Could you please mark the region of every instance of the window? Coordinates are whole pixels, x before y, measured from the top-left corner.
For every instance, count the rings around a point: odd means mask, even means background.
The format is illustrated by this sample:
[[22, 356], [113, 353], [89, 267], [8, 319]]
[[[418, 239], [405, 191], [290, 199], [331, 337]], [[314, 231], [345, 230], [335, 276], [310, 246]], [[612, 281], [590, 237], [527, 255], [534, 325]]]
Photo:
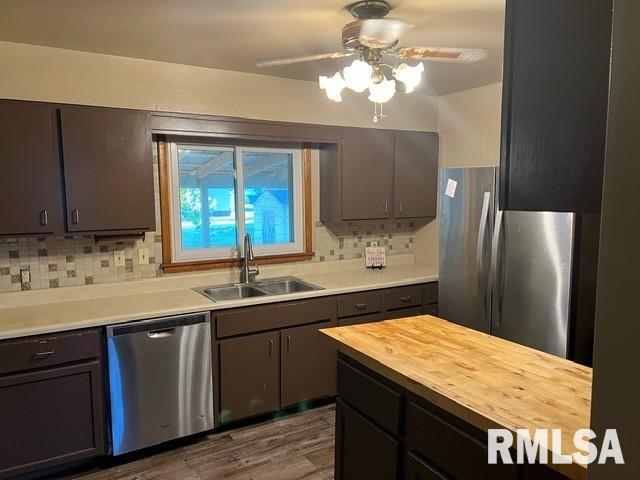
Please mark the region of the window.
[[301, 149], [284, 148], [206, 145], [175, 142], [169, 145], [169, 184], [172, 263], [196, 262], [208, 260], [233, 259], [243, 254], [241, 250], [245, 233], [252, 235], [255, 256], [287, 255], [305, 252], [305, 211], [303, 185], [303, 170]]

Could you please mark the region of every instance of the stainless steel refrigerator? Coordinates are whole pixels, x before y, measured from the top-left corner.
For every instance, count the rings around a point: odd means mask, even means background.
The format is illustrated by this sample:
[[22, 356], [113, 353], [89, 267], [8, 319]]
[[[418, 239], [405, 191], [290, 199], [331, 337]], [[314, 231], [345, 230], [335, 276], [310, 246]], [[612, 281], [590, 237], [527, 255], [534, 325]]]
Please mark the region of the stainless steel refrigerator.
[[552, 212], [503, 212], [498, 209], [497, 188], [499, 172], [497, 168], [453, 168], [440, 170], [440, 222], [439, 315], [444, 319], [531, 347], [586, 364], [591, 364], [592, 353], [599, 216]]

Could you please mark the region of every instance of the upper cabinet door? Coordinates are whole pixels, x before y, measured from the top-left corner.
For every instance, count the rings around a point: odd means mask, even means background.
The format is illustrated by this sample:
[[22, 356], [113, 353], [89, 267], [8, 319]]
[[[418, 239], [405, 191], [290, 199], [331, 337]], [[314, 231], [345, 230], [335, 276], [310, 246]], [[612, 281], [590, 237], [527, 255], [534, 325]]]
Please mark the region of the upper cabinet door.
[[394, 216], [400, 218], [436, 217], [437, 200], [438, 162], [438, 135], [434, 133], [412, 132], [397, 132], [395, 137]]
[[155, 229], [155, 211], [149, 113], [127, 110], [91, 107], [62, 107], [61, 112], [61, 130], [67, 205], [67, 227], [70, 232], [142, 231]]
[[392, 183], [394, 156], [394, 132], [386, 130], [379, 130], [352, 128], [343, 129], [342, 161], [342, 220], [376, 219], [389, 218], [391, 214]]
[[503, 101], [500, 195], [500, 209], [510, 210], [600, 212], [606, 130], [611, 34], [612, 0], [507, 0]]
[[1, 101], [0, 106], [0, 145], [2, 145], [0, 183], [0, 203], [3, 207], [0, 217], [0, 235], [41, 234], [60, 234], [64, 232], [62, 187], [60, 159], [58, 153], [55, 111], [49, 105], [36, 103], [13, 101]]

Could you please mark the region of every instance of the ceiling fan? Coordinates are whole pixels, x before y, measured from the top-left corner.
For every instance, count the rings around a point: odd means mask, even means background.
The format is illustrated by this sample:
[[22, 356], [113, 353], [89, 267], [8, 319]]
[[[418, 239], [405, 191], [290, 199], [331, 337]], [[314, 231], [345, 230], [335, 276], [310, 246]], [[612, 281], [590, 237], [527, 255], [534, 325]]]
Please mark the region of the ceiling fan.
[[[389, 71], [394, 78], [404, 84], [406, 93], [411, 92], [419, 82], [424, 69], [422, 61], [428, 61], [470, 64], [484, 60], [487, 56], [487, 50], [474, 48], [425, 47], [417, 46], [407, 47], [399, 46], [399, 38], [415, 25], [400, 19], [386, 18], [392, 8], [385, 0], [366, 0], [355, 3], [346, 7], [355, 20], [345, 25], [342, 30], [342, 44], [345, 51], [286, 58], [263, 59], [255, 62], [258, 67], [266, 67], [287, 65], [311, 61], [357, 56], [353, 63], [331, 77], [320, 76], [320, 87], [325, 90], [329, 98], [335, 101], [341, 101], [341, 91], [345, 86], [359, 93], [369, 88], [369, 99], [375, 103], [383, 103], [391, 99], [395, 93], [396, 81], [385, 76], [385, 69]], [[384, 63], [383, 55], [393, 57], [405, 61], [416, 61], [421, 62], [413, 66], [403, 63], [397, 66]]]

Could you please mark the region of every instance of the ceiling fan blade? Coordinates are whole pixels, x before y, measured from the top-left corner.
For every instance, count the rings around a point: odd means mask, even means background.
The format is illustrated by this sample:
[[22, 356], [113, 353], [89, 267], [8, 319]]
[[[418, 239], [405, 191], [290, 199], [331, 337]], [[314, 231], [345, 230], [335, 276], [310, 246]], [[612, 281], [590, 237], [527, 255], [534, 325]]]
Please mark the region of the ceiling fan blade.
[[487, 58], [488, 54], [487, 50], [483, 49], [469, 48], [428, 47], [401, 47], [389, 53], [404, 60], [421, 60], [456, 63], [469, 64], [475, 63], [483, 60]]
[[361, 44], [369, 48], [378, 48], [382, 49], [387, 48], [395, 44], [402, 35], [415, 26], [403, 20], [388, 18], [378, 18], [376, 19], [368, 19], [355, 22], [359, 28], [358, 39]]
[[334, 59], [346, 57], [353, 55], [356, 52], [350, 51], [345, 51], [341, 52], [337, 52], [309, 55], [297, 57], [277, 58], [271, 59], [261, 59], [256, 61], [256, 66], [261, 68], [264, 67], [279, 66], [327, 59]]

